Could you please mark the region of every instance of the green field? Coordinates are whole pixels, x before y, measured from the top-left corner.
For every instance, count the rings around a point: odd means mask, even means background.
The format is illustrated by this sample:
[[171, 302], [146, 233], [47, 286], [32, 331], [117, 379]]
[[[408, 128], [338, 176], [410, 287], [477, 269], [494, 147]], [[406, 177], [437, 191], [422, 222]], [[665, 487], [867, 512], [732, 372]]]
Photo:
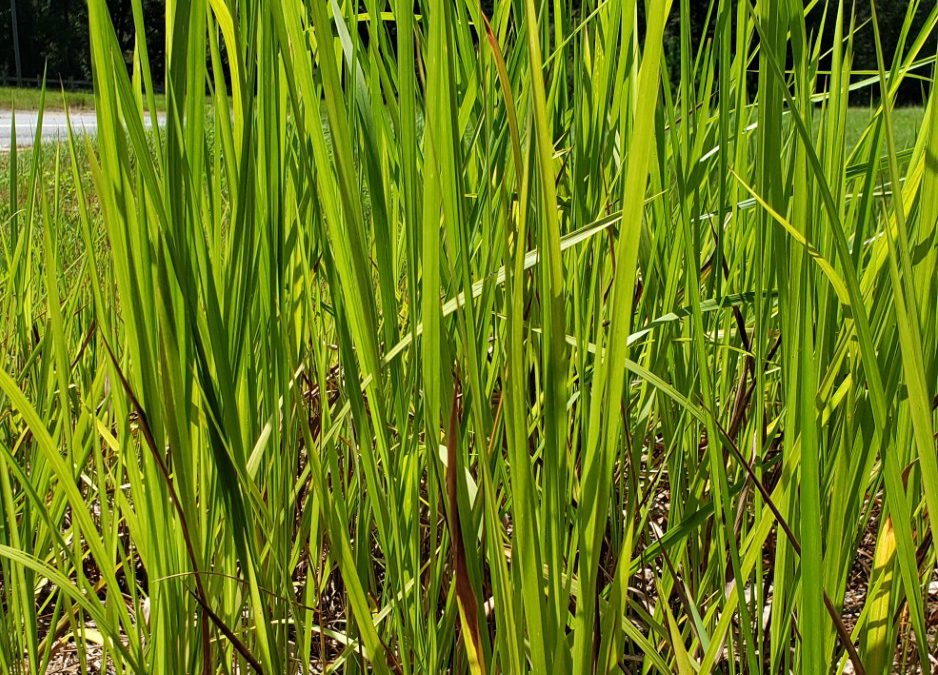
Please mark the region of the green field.
[[[145, 59], [129, 72], [103, 0], [88, 0], [95, 95], [68, 95], [68, 108], [97, 110], [98, 135], [0, 154], [0, 675], [27, 673], [647, 673], [931, 673], [938, 648], [935, 535], [938, 522], [938, 95], [921, 66], [935, 60], [925, 39], [903, 33], [901, 55], [884, 54], [878, 76], [850, 71], [855, 29], [848, 7], [826, 3], [837, 40], [816, 39], [799, 11], [784, 17], [784, 3], [711, 1], [712, 39], [692, 47], [686, 1], [648, 0], [638, 22], [636, 1], [495, 0], [489, 17], [472, 1], [375, 2], [175, 2], [167, 19], [166, 82], [153, 82]], [[931, 93], [922, 107], [894, 106], [900, 83], [911, 79]], [[1, 90], [0, 107], [35, 108], [37, 92]], [[883, 104], [851, 108], [849, 92], [868, 87]], [[167, 110], [165, 126], [144, 126], [143, 110]], [[676, 30], [683, 48], [675, 57], [662, 46]]]
[[0, 110], [38, 110], [42, 102], [46, 110], [61, 110], [67, 108], [71, 110], [90, 110], [94, 108], [94, 96], [92, 92], [74, 91], [63, 91], [55, 89], [54, 85], [50, 84], [43, 100], [42, 89], [33, 87], [0, 87]]
[[[44, 99], [41, 88], [33, 87], [0, 87], [0, 110], [38, 110], [42, 103], [44, 110], [53, 110], [88, 111], [94, 109], [94, 94], [89, 91], [75, 91], [56, 89], [53, 83], [49, 83]], [[156, 110], [165, 110], [165, 96], [158, 93], [155, 97]]]
[[[917, 107], [904, 107], [893, 110], [893, 128], [894, 140], [897, 150], [906, 150], [911, 148], [915, 145], [925, 117], [925, 109]], [[854, 148], [862, 138], [864, 132], [869, 128], [874, 116], [875, 111], [868, 108], [858, 107], [852, 107], [847, 110], [845, 133], [846, 148]]]

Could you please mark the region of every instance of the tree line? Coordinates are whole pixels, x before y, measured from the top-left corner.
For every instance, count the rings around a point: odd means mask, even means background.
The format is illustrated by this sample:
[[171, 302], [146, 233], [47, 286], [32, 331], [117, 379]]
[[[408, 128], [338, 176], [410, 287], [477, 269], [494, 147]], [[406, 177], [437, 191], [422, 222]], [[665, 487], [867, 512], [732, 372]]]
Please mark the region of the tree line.
[[[22, 83], [35, 85], [46, 71], [49, 82], [57, 87], [60, 81], [73, 88], [88, 87], [92, 77], [88, 46], [87, 8], [86, 0], [0, 0], [0, 34], [5, 37], [0, 54], [0, 78], [9, 85], [20, 79]], [[665, 39], [665, 51], [675, 77], [679, 63], [680, 37], [680, 5], [687, 12], [694, 45], [712, 36], [713, 20], [708, 14], [708, 1], [689, 0], [685, 3], [675, 2]], [[141, 0], [149, 54], [155, 82], [162, 82], [163, 73], [165, 0]], [[888, 59], [896, 52], [909, 3], [898, 0], [874, 0], [884, 53]], [[844, 4], [856, 8], [856, 26], [862, 26], [854, 40], [854, 70], [876, 70], [877, 64], [869, 1]], [[134, 28], [132, 0], [107, 0], [119, 42], [130, 62], [134, 45]], [[836, 0], [821, 0], [810, 13], [807, 28], [817, 34], [823, 31], [826, 45], [833, 39], [833, 19], [837, 5]], [[916, 104], [923, 102], [925, 94], [923, 80], [910, 80], [900, 93], [899, 103]], [[913, 18], [911, 35], [918, 35], [925, 23], [932, 3], [922, 2]], [[877, 95], [876, 87], [854, 93], [855, 103], [866, 103]], [[923, 51], [925, 56], [934, 56], [938, 48], [938, 31]], [[570, 0], [573, 8], [571, 22], [581, 19], [580, 0]], [[639, 1], [639, 24], [643, 23], [643, 2]], [[483, 11], [491, 4], [491, 0], [481, 0]], [[920, 71], [926, 78], [931, 75], [932, 68]], [[362, 24], [363, 37], [367, 38], [367, 26]], [[554, 4], [548, 1], [547, 8], [551, 12]]]

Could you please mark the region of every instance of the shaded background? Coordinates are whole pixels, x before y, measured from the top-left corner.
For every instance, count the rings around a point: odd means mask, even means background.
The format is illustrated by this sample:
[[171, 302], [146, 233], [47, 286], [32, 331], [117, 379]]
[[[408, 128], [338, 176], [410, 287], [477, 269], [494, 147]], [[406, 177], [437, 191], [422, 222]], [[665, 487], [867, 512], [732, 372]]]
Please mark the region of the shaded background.
[[[48, 64], [48, 78], [51, 86], [57, 88], [60, 81], [72, 89], [90, 88], [91, 69], [88, 51], [86, 0], [0, 0], [0, 80], [4, 84], [15, 84], [17, 74], [14, 49], [13, 10], [15, 6], [22, 79], [33, 84], [41, 79], [44, 65]], [[141, 0], [147, 29], [147, 43], [155, 82], [163, 82], [165, 0]], [[875, 0], [885, 55], [888, 60], [895, 51], [908, 5], [901, 0]], [[854, 70], [876, 70], [876, 54], [872, 28], [867, 21], [871, 13], [868, 0], [858, 0], [857, 4], [857, 25], [866, 24], [855, 38]], [[129, 62], [133, 48], [133, 21], [131, 0], [108, 0], [117, 35]], [[665, 48], [673, 77], [677, 76], [680, 43], [678, 2], [675, 1], [665, 39]], [[694, 45], [708, 37], [705, 33], [707, 0], [688, 0]], [[909, 80], [899, 93], [899, 102], [905, 104], [922, 104], [926, 93], [921, 80]], [[913, 24], [912, 35], [918, 35], [933, 4], [930, 0], [920, 4]], [[808, 29], [816, 34], [822, 29], [824, 14], [823, 2], [808, 17]], [[824, 27], [826, 44], [830, 44], [833, 31], [833, 16], [837, 6], [835, 0], [828, 0], [828, 19]], [[854, 93], [853, 102], [858, 104], [869, 103], [876, 94], [876, 87]], [[929, 40], [921, 56], [934, 56], [938, 48], [938, 31]], [[491, 0], [481, 0], [483, 11], [490, 9]], [[919, 70], [922, 76], [931, 76], [932, 68]], [[645, 3], [639, 0], [640, 25]], [[845, 7], [854, 4], [845, 0]], [[574, 0], [575, 7], [581, 0]]]
[[[48, 65], [48, 81], [50, 89], [57, 89], [61, 80], [69, 89], [90, 89], [92, 76], [88, 40], [88, 18], [86, 0], [0, 0], [0, 80], [7, 85], [15, 85], [17, 77], [14, 32], [14, 9], [19, 48], [21, 76], [27, 86], [41, 81], [44, 67]], [[142, 0], [145, 24], [147, 28], [147, 44], [156, 82], [163, 80], [165, 0]], [[134, 39], [132, 5], [131, 0], [107, 0], [118, 38], [129, 63], [132, 56]]]

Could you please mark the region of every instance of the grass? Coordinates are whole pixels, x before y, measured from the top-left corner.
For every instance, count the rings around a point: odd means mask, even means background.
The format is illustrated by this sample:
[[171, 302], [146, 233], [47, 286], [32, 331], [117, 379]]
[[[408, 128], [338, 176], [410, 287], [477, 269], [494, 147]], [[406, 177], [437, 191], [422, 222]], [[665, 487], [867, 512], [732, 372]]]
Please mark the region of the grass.
[[[7, 110], [38, 110], [40, 106], [41, 88], [33, 87], [14, 87], [6, 86], [0, 88], [0, 109]], [[67, 104], [69, 110], [94, 110], [94, 94], [89, 91], [67, 91], [63, 93], [50, 86], [45, 98], [45, 110], [63, 110]]]
[[[914, 147], [925, 119], [926, 110], [922, 107], [906, 106], [893, 110], [893, 121], [896, 149], [901, 150], [907, 150]], [[875, 111], [867, 107], [854, 106], [847, 109], [845, 128], [845, 144], [847, 148], [854, 148], [861, 139], [865, 130], [870, 126], [871, 120], [875, 120]]]
[[[45, 96], [44, 109], [51, 111], [59, 111], [67, 109], [71, 111], [94, 111], [94, 93], [89, 91], [64, 91], [57, 89], [51, 83]], [[0, 110], [32, 111], [40, 109], [41, 88], [33, 87], [0, 87]], [[165, 110], [165, 96], [161, 94], [155, 94], [156, 110]]]
[[[905, 35], [901, 59], [885, 54], [876, 77], [849, 68], [855, 38], [848, 3], [826, 3], [838, 40], [817, 45], [784, 3], [711, 2], [714, 40], [692, 46], [687, 1], [651, 0], [639, 29], [632, 0], [587, 3], [497, 0], [486, 18], [475, 2], [363, 3], [182, 3], [168, 18], [166, 126], [144, 127], [142, 111], [158, 109], [143, 42], [129, 74], [103, 0], [88, 1], [99, 135], [4, 157], [0, 341], [0, 673], [53, 672], [67, 653], [71, 668], [125, 672], [665, 673], [928, 672], [935, 649], [936, 397], [938, 382], [938, 93], [922, 109], [893, 109], [891, 94], [933, 56], [918, 35]], [[666, 21], [682, 30], [681, 62], [672, 71], [660, 48]], [[850, 109], [847, 93], [870, 86], [885, 102], [873, 110]], [[829, 49], [834, 77], [818, 72]]]

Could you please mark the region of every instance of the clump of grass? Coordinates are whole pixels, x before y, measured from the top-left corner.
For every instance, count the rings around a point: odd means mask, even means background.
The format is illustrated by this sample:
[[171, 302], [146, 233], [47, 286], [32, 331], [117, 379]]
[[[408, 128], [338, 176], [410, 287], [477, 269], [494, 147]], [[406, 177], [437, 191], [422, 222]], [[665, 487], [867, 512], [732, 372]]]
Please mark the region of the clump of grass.
[[[938, 471], [935, 440], [938, 268], [938, 100], [933, 90], [912, 145], [902, 143], [891, 99], [902, 81], [931, 59], [925, 40], [938, 22], [936, 7], [922, 35], [904, 34], [896, 56], [881, 54], [877, 77], [851, 75], [851, 55], [858, 30], [847, 3], [710, 2], [711, 41], [691, 44], [688, 1], [650, 0], [639, 22], [636, 1], [495, 1], [487, 17], [476, 2], [410, 1], [174, 3], [167, 12], [166, 124], [143, 124], [157, 107], [142, 30], [129, 73], [103, 0], [88, 1], [98, 137], [10, 157], [0, 285], [0, 672], [44, 672], [63, 650], [122, 672], [770, 672], [867, 672], [933, 668]], [[856, 86], [875, 87], [883, 101], [857, 129], [848, 94]], [[836, 26], [834, 44], [814, 43], [804, 17], [819, 11]], [[661, 50], [667, 20], [681, 32], [680, 64], [671, 70]]]

